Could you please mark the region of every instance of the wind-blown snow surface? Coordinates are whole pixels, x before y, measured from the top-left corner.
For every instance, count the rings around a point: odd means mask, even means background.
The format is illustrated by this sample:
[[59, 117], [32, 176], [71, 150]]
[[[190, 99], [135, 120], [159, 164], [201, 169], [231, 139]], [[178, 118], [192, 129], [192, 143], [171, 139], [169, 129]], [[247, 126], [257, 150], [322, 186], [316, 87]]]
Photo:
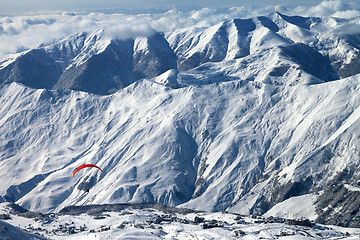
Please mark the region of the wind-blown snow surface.
[[[245, 214], [262, 214], [280, 207], [275, 205], [305, 194], [311, 194], [314, 207], [307, 217], [316, 218], [319, 222], [359, 227], [359, 191], [352, 191], [348, 186], [358, 186], [360, 177], [359, 164], [359, 80], [359, 36], [356, 32], [336, 34], [345, 27], [358, 26], [358, 19], [310, 18], [287, 16], [276, 12], [264, 17], [228, 20], [210, 27], [191, 27], [163, 33], [152, 31], [147, 35], [126, 39], [112, 39], [101, 29], [73, 35], [63, 40], [5, 58], [0, 69], [0, 162], [0, 195], [2, 200], [15, 202], [30, 210], [46, 212], [57, 211], [69, 205], [152, 202], [210, 211], [229, 211]], [[105, 173], [93, 169], [81, 170], [72, 178], [72, 171], [79, 165], [86, 163], [97, 164]]]
[[[357, 124], [351, 125], [326, 146], [321, 147], [356, 109], [359, 104], [359, 76], [333, 82], [309, 86], [282, 87], [270, 85], [257, 85], [249, 81], [237, 81], [201, 86], [195, 86], [173, 90], [151, 81], [140, 81], [110, 96], [101, 96], [73, 91], [34, 90], [14, 83], [1, 88], [1, 113], [2, 151], [1, 180], [3, 186], [1, 194], [5, 200], [14, 201], [31, 210], [49, 211], [74, 204], [130, 202], [159, 202], [171, 205], [186, 203], [186, 207], [209, 210], [224, 210], [232, 205], [231, 210], [244, 213], [252, 213], [256, 204], [261, 198], [286, 199], [283, 192], [276, 192], [272, 186], [276, 181], [286, 185], [292, 182], [301, 182], [306, 178], [312, 179], [308, 191], [312, 188], [323, 188], [334, 175], [348, 166], [357, 168], [358, 141]], [[104, 174], [93, 170], [83, 171], [72, 177], [73, 168], [84, 163], [92, 163], [102, 167]], [[89, 195], [81, 187], [86, 185], [91, 186]], [[296, 195], [303, 192], [288, 193]]]

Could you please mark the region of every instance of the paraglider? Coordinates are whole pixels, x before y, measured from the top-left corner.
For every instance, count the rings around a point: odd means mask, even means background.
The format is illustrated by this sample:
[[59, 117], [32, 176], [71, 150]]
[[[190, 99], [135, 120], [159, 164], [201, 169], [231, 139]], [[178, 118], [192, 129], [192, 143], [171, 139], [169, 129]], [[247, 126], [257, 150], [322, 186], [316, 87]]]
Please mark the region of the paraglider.
[[[90, 187], [91, 187], [93, 183], [92, 184], [92, 180], [91, 178], [89, 182], [87, 182], [85, 181], [79, 184], [78, 189], [82, 190], [86, 190], [87, 193], [89, 193]], [[73, 178], [75, 175], [75, 173], [84, 168], [92, 167], [95, 168], [99, 169], [102, 173], [103, 173], [102, 169], [99, 167], [93, 164], [85, 164], [78, 166], [73, 172]]]
[[75, 173], [80, 170], [84, 168], [90, 167], [94, 167], [98, 169], [103, 173], [102, 169], [99, 167], [93, 164], [84, 164], [79, 166], [74, 170], [73, 175], [74, 178]]

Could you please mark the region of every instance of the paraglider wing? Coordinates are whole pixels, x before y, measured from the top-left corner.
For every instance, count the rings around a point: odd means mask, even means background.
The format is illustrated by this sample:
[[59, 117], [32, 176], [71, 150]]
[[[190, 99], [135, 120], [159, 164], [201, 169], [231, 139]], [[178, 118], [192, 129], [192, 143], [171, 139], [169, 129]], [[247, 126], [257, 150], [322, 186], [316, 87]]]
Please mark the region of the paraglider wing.
[[80, 170], [84, 168], [90, 167], [94, 167], [98, 169], [102, 172], [103, 172], [101, 168], [95, 165], [91, 164], [84, 164], [82, 165], [81, 165], [75, 169], [73, 173], [73, 178], [75, 174], [75, 173]]

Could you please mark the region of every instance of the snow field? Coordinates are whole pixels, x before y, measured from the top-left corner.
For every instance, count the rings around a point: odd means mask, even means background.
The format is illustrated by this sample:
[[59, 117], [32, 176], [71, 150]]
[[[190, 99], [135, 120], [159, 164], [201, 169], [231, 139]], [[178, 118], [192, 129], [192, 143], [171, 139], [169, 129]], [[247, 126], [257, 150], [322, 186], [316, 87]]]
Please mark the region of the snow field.
[[[40, 237], [36, 238], [29, 233], [34, 233], [39, 234], [46, 238], [53, 239], [220, 239], [261, 239], [265, 238], [272, 239], [317, 239], [320, 237], [323, 239], [336, 239], [340, 238], [351, 239], [355, 239], [360, 233], [359, 229], [344, 228], [320, 225], [309, 226], [291, 225], [285, 222], [285, 219], [277, 218], [268, 218], [243, 216], [226, 213], [209, 213], [203, 212], [183, 214], [175, 213], [168, 213], [149, 208], [141, 209], [132, 209], [131, 207], [120, 211], [110, 212], [85, 213], [78, 215], [51, 214], [46, 216], [34, 218], [27, 218], [15, 215], [5, 203], [1, 203], [1, 213], [8, 214], [9, 219], [3, 220], [10, 224], [26, 230], [26, 232], [14, 227], [10, 227], [16, 232], [25, 234], [23, 240], [32, 239], [43, 239]], [[347, 231], [351, 236], [344, 236]]]

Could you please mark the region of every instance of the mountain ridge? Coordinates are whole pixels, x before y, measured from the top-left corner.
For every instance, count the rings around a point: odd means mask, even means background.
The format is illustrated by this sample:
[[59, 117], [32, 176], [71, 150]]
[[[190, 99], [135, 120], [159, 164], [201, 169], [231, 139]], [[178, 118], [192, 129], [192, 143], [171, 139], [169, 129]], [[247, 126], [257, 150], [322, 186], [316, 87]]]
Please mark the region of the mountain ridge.
[[[0, 68], [0, 173], [0, 181], [4, 183], [0, 190], [1, 201], [13, 201], [29, 210], [46, 212], [57, 211], [69, 205], [151, 202], [209, 211], [229, 211], [242, 214], [264, 214], [285, 201], [290, 201], [295, 197], [304, 196], [314, 207], [318, 222], [358, 227], [359, 212], [356, 207], [359, 191], [354, 190], [359, 183], [359, 133], [358, 128], [360, 99], [358, 95], [360, 75], [356, 69], [360, 53], [356, 34], [335, 36], [332, 31], [317, 33], [323, 29], [330, 29], [328, 19], [293, 17], [275, 13], [271, 16], [237, 20], [229, 20], [208, 28], [187, 28], [167, 33], [155, 32], [151, 35], [122, 40], [109, 39], [101, 29], [75, 35], [59, 42], [48, 44], [3, 61]], [[100, 166], [104, 172], [83, 171], [73, 178], [71, 174], [77, 165], [91, 162]], [[347, 68], [356, 68], [347, 74], [340, 72]], [[343, 198], [334, 197], [340, 191]]]
[[[171, 69], [186, 73], [207, 64], [230, 63], [235, 60], [241, 62], [255, 81], [279, 83], [284, 84], [279, 77], [296, 67], [300, 70], [298, 74], [308, 74], [317, 77], [309, 82], [321, 82], [332, 81], [359, 73], [358, 67], [360, 63], [359, 51], [360, 47], [359, 35], [335, 34], [329, 35], [325, 30], [335, 31], [333, 25], [339, 29], [345, 28], [347, 21], [338, 23], [332, 18], [326, 19], [295, 16], [289, 16], [276, 12], [268, 16], [246, 19], [234, 19], [223, 22], [211, 27], [202, 28], [192, 27], [175, 30], [167, 33], [153, 32], [146, 37], [142, 36], [121, 40], [114, 39], [103, 29], [98, 29], [85, 33], [80, 33], [51, 44], [43, 44], [36, 49], [24, 53], [17, 57], [11, 56], [0, 64], [0, 78], [3, 84], [14, 81], [36, 88], [69, 88], [103, 95], [110, 94], [140, 79], [156, 77]], [[256, 61], [252, 60], [260, 57], [273, 51], [278, 51], [279, 56], [274, 56], [278, 61], [277, 67], [266, 64], [264, 70], [269, 73], [264, 75], [254, 71], [253, 67], [248, 66], [247, 58], [252, 58], [251, 63], [261, 64], [262, 60]], [[37, 63], [31, 67], [38, 70], [32, 73], [27, 67]], [[286, 84], [298, 84], [294, 81]]]

